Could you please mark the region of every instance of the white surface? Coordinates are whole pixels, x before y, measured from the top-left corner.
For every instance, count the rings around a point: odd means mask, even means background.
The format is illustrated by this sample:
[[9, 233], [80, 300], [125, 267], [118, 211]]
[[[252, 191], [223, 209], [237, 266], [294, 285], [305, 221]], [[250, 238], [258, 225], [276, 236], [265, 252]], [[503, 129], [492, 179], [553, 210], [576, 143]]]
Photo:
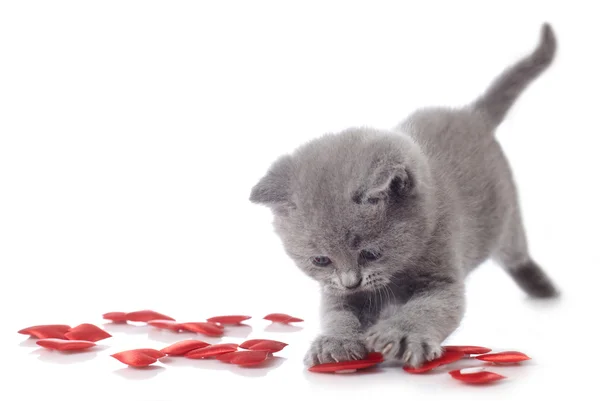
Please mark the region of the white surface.
[[[213, 2], [119, 2], [3, 2], [0, 6], [0, 271], [2, 367], [0, 399], [105, 400], [160, 400], [205, 399], [211, 391], [221, 391], [226, 398], [386, 399], [535, 399], [584, 391], [598, 395], [594, 386], [598, 271], [597, 247], [598, 207], [598, 64], [596, 39], [600, 34], [592, 2], [518, 2], [472, 2], [390, 2], [284, 5], [279, 2]], [[301, 274], [285, 256], [270, 226], [270, 212], [246, 201], [251, 188], [277, 156], [322, 133], [358, 124], [389, 128], [414, 108], [437, 104], [460, 105], [473, 99], [503, 67], [532, 48], [543, 20], [554, 23], [561, 47], [555, 66], [522, 97], [499, 133], [518, 180], [532, 253], [558, 283], [565, 296], [557, 302], [528, 301], [498, 266], [486, 264], [469, 279], [467, 316], [449, 342], [523, 351], [534, 359], [520, 367], [497, 367], [511, 379], [486, 388], [465, 386], [444, 374], [414, 376], [390, 367], [369, 374], [332, 376], [305, 373], [301, 360], [311, 338], [318, 332], [316, 286]], [[252, 314], [251, 332], [235, 332], [221, 341], [266, 337], [290, 343], [273, 367], [246, 370], [208, 361], [175, 360], [147, 370], [128, 369], [107, 355], [131, 347], [161, 347], [185, 337], [145, 327], [107, 327], [114, 336], [93, 352], [65, 355], [39, 349], [16, 330], [30, 325], [49, 323], [102, 323], [102, 312], [148, 308], [171, 315], [180, 320], [200, 320], [216, 314]], [[269, 331], [261, 316], [279, 311], [306, 318], [296, 331]]]

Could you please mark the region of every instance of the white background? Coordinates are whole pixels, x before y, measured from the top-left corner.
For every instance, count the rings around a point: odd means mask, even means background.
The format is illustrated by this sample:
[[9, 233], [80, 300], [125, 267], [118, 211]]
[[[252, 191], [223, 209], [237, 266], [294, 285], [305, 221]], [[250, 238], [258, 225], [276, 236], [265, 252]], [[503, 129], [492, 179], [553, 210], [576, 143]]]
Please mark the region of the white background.
[[[598, 265], [596, 254], [599, 218], [597, 184], [598, 162], [599, 24], [591, 2], [429, 2], [304, 2], [56, 1], [20, 1], [0, 2], [0, 285], [2, 364], [0, 399], [105, 400], [160, 400], [205, 399], [210, 392], [221, 391], [225, 397], [365, 399], [528, 399], [586, 391], [597, 394], [595, 367]], [[496, 265], [486, 264], [468, 279], [468, 312], [460, 328], [447, 343], [480, 345], [524, 351], [534, 359], [523, 366], [495, 368], [511, 379], [490, 387], [467, 387], [443, 373], [416, 377], [390, 367], [364, 375], [336, 376], [307, 374], [300, 361], [312, 337], [318, 332], [317, 287], [290, 263], [271, 229], [269, 211], [247, 201], [250, 189], [276, 157], [321, 134], [356, 125], [390, 128], [415, 108], [431, 105], [462, 105], [472, 100], [503, 68], [534, 48], [542, 21], [553, 22], [561, 47], [555, 65], [524, 94], [498, 133], [517, 177], [532, 254], [557, 282], [564, 295], [558, 302], [529, 301]], [[160, 347], [187, 337], [141, 327], [106, 327], [114, 336], [93, 352], [69, 355], [43, 350], [15, 331], [29, 325], [49, 323], [103, 323], [102, 312], [148, 308], [171, 315], [180, 320], [201, 320], [216, 314], [251, 314], [250, 327], [228, 332], [225, 342], [265, 336], [290, 343], [272, 367], [246, 370], [208, 361], [171, 361], [149, 370], [131, 370], [108, 356], [127, 348]], [[259, 318], [273, 311], [304, 317], [301, 329], [279, 332]]]

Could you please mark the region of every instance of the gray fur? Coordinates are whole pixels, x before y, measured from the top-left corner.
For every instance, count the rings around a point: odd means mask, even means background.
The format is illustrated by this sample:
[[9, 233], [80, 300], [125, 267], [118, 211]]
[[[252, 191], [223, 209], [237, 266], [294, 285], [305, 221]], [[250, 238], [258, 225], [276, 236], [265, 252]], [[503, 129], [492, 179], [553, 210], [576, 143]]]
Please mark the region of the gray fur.
[[[392, 131], [383, 131], [362, 127], [323, 136], [306, 144], [275, 162], [252, 190], [251, 201], [269, 206], [273, 211], [275, 228], [288, 254], [303, 271], [322, 285], [322, 335], [314, 341], [304, 360], [308, 365], [363, 357], [369, 350], [380, 351], [413, 367], [440, 355], [442, 342], [458, 327], [464, 312], [464, 277], [488, 258], [492, 258], [505, 268], [530, 296], [549, 296], [558, 294], [552, 283], [530, 257], [520, 215], [516, 191], [509, 166], [494, 136], [494, 130], [523, 89], [551, 63], [556, 45], [551, 28], [547, 24], [542, 27], [542, 39], [535, 51], [502, 74], [478, 100], [469, 106], [457, 109], [432, 108], [416, 111]], [[326, 255], [332, 262], [327, 266], [315, 266], [310, 258]], [[368, 259], [362, 249], [381, 256], [376, 260]]]

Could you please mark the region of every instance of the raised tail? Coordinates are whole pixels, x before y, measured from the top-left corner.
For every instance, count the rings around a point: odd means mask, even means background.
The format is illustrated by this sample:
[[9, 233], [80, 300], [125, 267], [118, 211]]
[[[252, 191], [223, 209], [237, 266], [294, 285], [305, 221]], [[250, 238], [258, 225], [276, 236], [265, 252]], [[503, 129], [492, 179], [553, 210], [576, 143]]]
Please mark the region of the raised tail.
[[496, 78], [481, 97], [477, 99], [473, 105], [474, 109], [483, 112], [494, 126], [498, 126], [503, 120], [514, 102], [530, 83], [538, 77], [553, 61], [557, 46], [554, 32], [549, 24], [545, 23], [542, 27], [539, 43], [533, 52], [505, 70], [501, 75]]

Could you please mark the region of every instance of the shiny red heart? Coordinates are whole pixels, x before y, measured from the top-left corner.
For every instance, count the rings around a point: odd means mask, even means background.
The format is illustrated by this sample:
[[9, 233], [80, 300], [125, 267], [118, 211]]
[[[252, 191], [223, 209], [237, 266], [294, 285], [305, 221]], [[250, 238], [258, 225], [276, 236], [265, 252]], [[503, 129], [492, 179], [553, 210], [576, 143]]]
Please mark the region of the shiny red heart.
[[472, 354], [483, 354], [488, 353], [492, 351], [490, 348], [477, 346], [454, 346], [448, 345], [450, 346], [445, 346], [442, 348], [446, 351], [453, 351], [462, 352], [462, 353], [471, 355]]
[[204, 334], [210, 336], [222, 336], [224, 331], [223, 327], [220, 326], [214, 323], [208, 322], [188, 322], [186, 323], [181, 323], [180, 325], [182, 329], [196, 333]]
[[46, 339], [37, 340], [36, 344], [41, 346], [45, 348], [63, 351], [81, 350], [93, 347], [96, 345], [94, 342], [82, 340], [68, 340], [53, 338]]
[[327, 373], [349, 371], [353, 371], [361, 369], [365, 369], [376, 365], [384, 361], [383, 355], [379, 353], [369, 353], [365, 359], [361, 360], [355, 360], [321, 364], [312, 366], [308, 370], [312, 372], [323, 373]]
[[217, 316], [207, 319], [208, 322], [224, 324], [228, 324], [235, 325], [239, 324], [243, 321], [247, 320], [251, 318], [251, 316], [241, 315], [226, 315], [224, 316]]
[[62, 339], [66, 339], [65, 334], [72, 328], [67, 325], [38, 325], [25, 328], [18, 331], [18, 333], [23, 334], [29, 335], [40, 339], [53, 338]]
[[288, 345], [288, 344], [277, 341], [269, 340], [265, 340], [251, 345], [248, 349], [258, 351], [265, 351], [271, 353], [280, 351]]
[[66, 333], [65, 337], [70, 340], [84, 340], [88, 341], [95, 342], [108, 338], [112, 337], [112, 335], [98, 327], [92, 324], [84, 323], [73, 328]]
[[178, 332], [183, 329], [180, 323], [178, 323], [172, 320], [164, 320], [158, 319], [160, 320], [151, 320], [147, 322], [148, 325], [159, 328], [163, 329], [167, 329]]
[[154, 349], [143, 348], [141, 349], [136, 349], [124, 351], [110, 355], [114, 358], [127, 365], [134, 367], [143, 367], [148, 366], [156, 362], [160, 358], [164, 357], [166, 355], [162, 352]]
[[127, 317], [125, 312], [110, 312], [103, 314], [103, 318], [109, 320], [111, 320], [116, 323], [126, 322], [127, 321]]
[[483, 384], [505, 379], [506, 377], [493, 372], [487, 371], [483, 371], [471, 373], [462, 373], [461, 370], [453, 370], [448, 373], [455, 379], [466, 383], [473, 384]]
[[266, 361], [269, 355], [269, 352], [263, 351], [237, 351], [219, 355], [216, 358], [216, 359], [233, 364], [244, 366], [248, 366], [260, 364]]
[[150, 310], [142, 310], [138, 311], [130, 312], [125, 315], [127, 321], [142, 322], [147, 322], [151, 320], [168, 320], [175, 321], [175, 319], [157, 312]]
[[183, 340], [175, 343], [167, 347], [162, 349], [161, 352], [170, 356], [180, 356], [185, 354], [193, 350], [204, 348], [210, 345], [210, 344], [203, 341], [190, 339], [192, 340]]
[[516, 363], [532, 359], [525, 354], [521, 352], [515, 351], [506, 351], [497, 353], [480, 355], [475, 357], [477, 359], [488, 362], [499, 363]]
[[464, 353], [457, 351], [447, 351], [438, 358], [424, 363], [421, 366], [417, 367], [404, 366], [403, 368], [406, 372], [415, 374], [428, 372], [440, 366], [452, 363], [458, 361], [464, 357]]
[[286, 314], [280, 313], [273, 313], [266, 315], [263, 319], [272, 321], [273, 322], [284, 323], [288, 323], [303, 322], [303, 319], [297, 318]]
[[183, 355], [188, 358], [195, 359], [199, 359], [211, 357], [218, 355], [237, 351], [238, 345], [231, 343], [225, 343], [219, 344], [212, 345], [198, 349], [193, 350]]

